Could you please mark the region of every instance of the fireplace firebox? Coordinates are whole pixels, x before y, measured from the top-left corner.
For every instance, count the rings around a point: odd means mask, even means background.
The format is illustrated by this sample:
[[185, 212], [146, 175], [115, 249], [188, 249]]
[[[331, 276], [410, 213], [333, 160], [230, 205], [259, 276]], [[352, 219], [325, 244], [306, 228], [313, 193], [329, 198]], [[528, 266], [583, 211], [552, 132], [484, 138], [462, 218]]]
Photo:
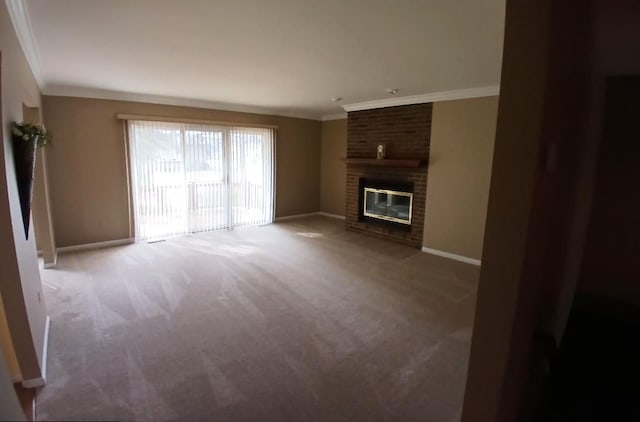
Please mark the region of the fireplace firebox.
[[360, 216], [361, 220], [373, 223], [388, 224], [400, 229], [410, 229], [412, 223], [413, 209], [413, 184], [391, 180], [373, 180], [362, 178], [360, 181]]
[[363, 215], [369, 217], [397, 223], [411, 225], [413, 193], [386, 189], [377, 189], [368, 187], [364, 188]]

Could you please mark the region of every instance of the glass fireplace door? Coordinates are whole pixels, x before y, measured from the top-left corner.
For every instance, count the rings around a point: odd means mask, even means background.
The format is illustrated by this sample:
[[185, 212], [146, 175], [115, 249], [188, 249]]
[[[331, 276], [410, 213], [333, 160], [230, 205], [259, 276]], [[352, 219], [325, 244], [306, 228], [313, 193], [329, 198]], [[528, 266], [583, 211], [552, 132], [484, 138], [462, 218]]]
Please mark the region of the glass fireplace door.
[[379, 189], [364, 187], [363, 215], [368, 217], [409, 225], [411, 225], [413, 193], [384, 189]]

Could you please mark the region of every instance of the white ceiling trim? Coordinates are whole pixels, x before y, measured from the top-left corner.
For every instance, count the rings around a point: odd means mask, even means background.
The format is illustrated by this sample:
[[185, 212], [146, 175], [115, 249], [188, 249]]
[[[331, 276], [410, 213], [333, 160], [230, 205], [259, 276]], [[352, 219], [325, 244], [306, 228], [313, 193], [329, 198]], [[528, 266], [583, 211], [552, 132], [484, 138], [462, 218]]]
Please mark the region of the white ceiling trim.
[[321, 118], [322, 121], [326, 121], [335, 120], [345, 119], [348, 117], [346, 112], [340, 112], [342, 113], [338, 113], [323, 115]]
[[315, 120], [320, 120], [320, 116], [313, 114], [290, 112], [281, 112], [272, 108], [225, 103], [213, 102], [200, 100], [143, 94], [114, 91], [77, 87], [48, 86], [43, 89], [43, 95], [56, 96], [62, 96], [111, 100], [136, 102], [156, 104], [199, 108], [257, 114], [297, 118]]
[[41, 88], [43, 83], [39, 52], [33, 31], [26, 3], [22, 0], [5, 0], [8, 11], [19, 41], [21, 45], [34, 77]]
[[499, 85], [492, 85], [490, 86], [455, 90], [409, 96], [388, 98], [381, 100], [376, 100], [358, 103], [344, 105], [343, 108], [348, 112], [388, 107], [425, 103], [454, 100], [465, 99], [499, 95]]

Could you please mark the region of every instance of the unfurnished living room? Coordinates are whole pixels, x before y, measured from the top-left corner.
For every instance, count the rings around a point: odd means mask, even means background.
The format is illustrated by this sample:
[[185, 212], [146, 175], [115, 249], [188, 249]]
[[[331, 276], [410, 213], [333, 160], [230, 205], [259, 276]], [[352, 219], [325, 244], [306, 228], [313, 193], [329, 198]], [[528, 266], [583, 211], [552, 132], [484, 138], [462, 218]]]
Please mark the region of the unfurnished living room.
[[[627, 37], [638, 8], [632, 1], [588, 1], [576, 9], [567, 2], [486, 0], [474, 1], [168, 1], [3, 0], [0, 4], [1, 120], [0, 245], [0, 420], [281, 421], [457, 421], [568, 420], [598, 402], [590, 399], [601, 378], [579, 381], [575, 350], [595, 350], [580, 333], [610, 303], [634, 303], [633, 285], [615, 285], [596, 275], [622, 266], [612, 258], [624, 242], [605, 243], [601, 222], [620, 190], [595, 181], [616, 176], [606, 151], [633, 131], [625, 110], [640, 86], [634, 78], [608, 79], [634, 66], [627, 53], [608, 48]], [[562, 391], [580, 384], [584, 391], [568, 400]], [[627, 237], [633, 224], [617, 231], [608, 221], [607, 232]], [[620, 227], [637, 212], [618, 213]], [[625, 15], [627, 25], [612, 24]]]

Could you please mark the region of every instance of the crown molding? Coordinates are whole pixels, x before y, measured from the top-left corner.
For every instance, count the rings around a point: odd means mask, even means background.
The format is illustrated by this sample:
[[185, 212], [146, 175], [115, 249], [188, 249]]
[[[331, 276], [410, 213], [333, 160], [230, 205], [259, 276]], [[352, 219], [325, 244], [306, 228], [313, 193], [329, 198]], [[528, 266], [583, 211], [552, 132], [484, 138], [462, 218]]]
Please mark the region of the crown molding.
[[416, 104], [463, 99], [492, 96], [499, 95], [499, 85], [492, 85], [483, 87], [446, 91], [425, 94], [391, 98], [344, 105], [343, 108], [348, 112], [388, 107]]
[[69, 86], [64, 86], [50, 85], [43, 88], [43, 95], [52, 96], [77, 97], [82, 98], [137, 102], [164, 105], [178, 106], [199, 108], [257, 114], [296, 118], [311, 120], [320, 120], [320, 117], [316, 114], [299, 113], [286, 111], [280, 111], [273, 108], [227, 103], [216, 102], [184, 98], [135, 93]]
[[18, 39], [30, 68], [37, 83], [41, 89], [43, 85], [43, 81], [41, 69], [39, 52], [33, 32], [29, 14], [27, 8], [27, 4], [22, 0], [5, 0], [6, 5]]
[[323, 121], [339, 120], [343, 119], [347, 119], [347, 117], [348, 117], [346, 112], [343, 112], [339, 113], [335, 113], [331, 114], [323, 115], [320, 120]]

